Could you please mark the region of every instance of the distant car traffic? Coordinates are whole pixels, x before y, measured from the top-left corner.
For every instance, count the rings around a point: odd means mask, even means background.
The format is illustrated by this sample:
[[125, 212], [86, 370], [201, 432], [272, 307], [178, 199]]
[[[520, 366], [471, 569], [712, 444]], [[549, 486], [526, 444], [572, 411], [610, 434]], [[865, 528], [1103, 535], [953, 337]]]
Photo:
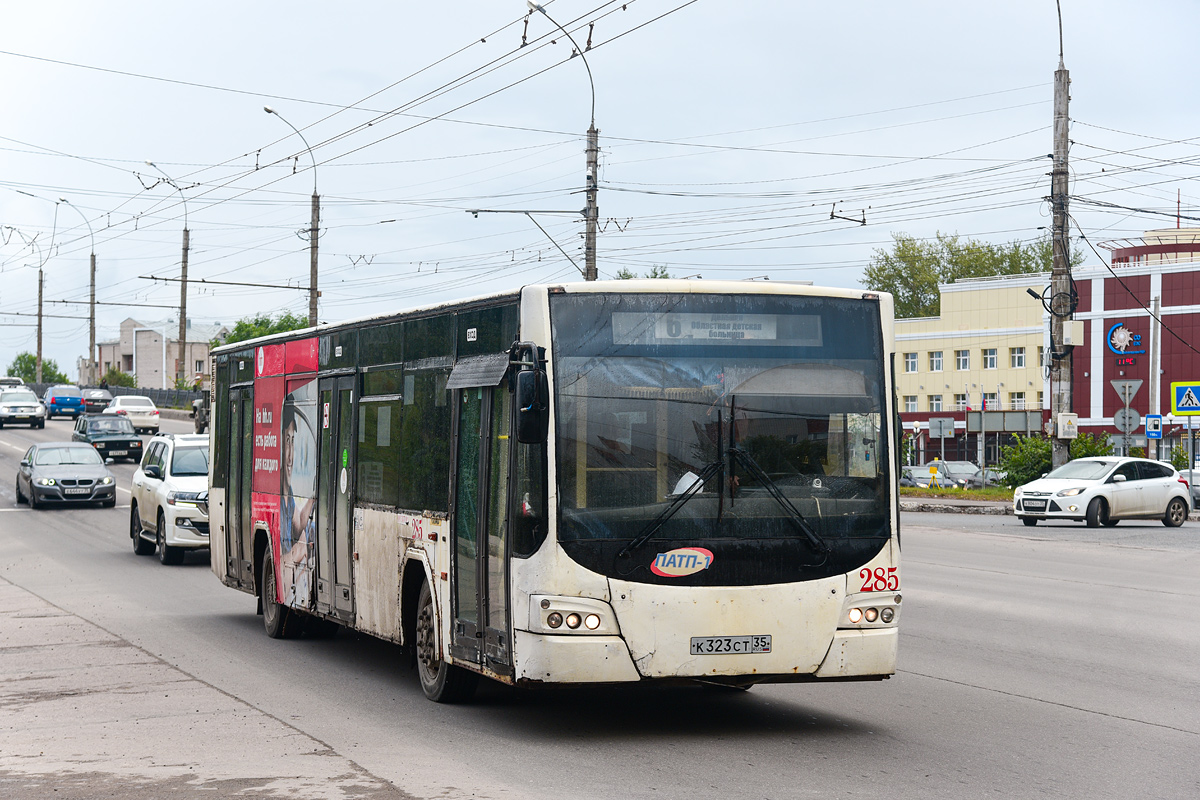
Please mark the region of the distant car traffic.
[[180, 564], [187, 550], [209, 547], [208, 490], [208, 436], [162, 434], [151, 438], [142, 462], [132, 478], [130, 533], [134, 552], [139, 555], [150, 555], [157, 549], [160, 561], [165, 565]]
[[125, 416], [130, 420], [136, 430], [157, 433], [159, 429], [159, 421], [160, 413], [151, 399], [145, 396], [129, 395], [122, 395], [114, 398], [103, 413]]
[[998, 469], [988, 468], [986, 470], [980, 469], [967, 481], [967, 488], [982, 488], [986, 486], [999, 486], [1004, 485], [1004, 481], [1007, 476], [1005, 472]]
[[107, 507], [115, 506], [116, 489], [115, 480], [94, 448], [87, 444], [68, 442], [37, 443], [27, 450], [20, 463], [16, 478], [15, 495], [18, 503], [28, 502], [36, 510], [48, 503], [98, 503]]
[[126, 459], [137, 462], [141, 460], [143, 452], [143, 443], [135, 431], [132, 424], [126, 417], [111, 415], [88, 415], [78, 418], [72, 440], [92, 445], [103, 458]]
[[71, 416], [77, 416], [83, 412], [84, 406], [81, 390], [77, 387], [67, 385], [49, 386], [44, 395], [43, 400], [46, 411], [46, 417], [51, 420], [55, 415]]
[[85, 411], [94, 414], [101, 413], [111, 403], [113, 396], [109, 391], [102, 389], [87, 389], [82, 391]]
[[1166, 526], [1179, 527], [1188, 517], [1191, 492], [1186, 480], [1170, 465], [1145, 459], [1114, 457], [1077, 458], [1039, 479], [1017, 488], [1014, 493], [1014, 514], [1028, 526], [1036, 525], [1039, 520], [1064, 520], [1085, 521], [1088, 527], [1113, 526], [1125, 519], [1160, 519]]
[[32, 428], [44, 428], [45, 422], [46, 410], [33, 391], [23, 388], [10, 388], [0, 391], [0, 428], [7, 424], [27, 424]]
[[[975, 464], [965, 461], [935, 461], [921, 466], [903, 468], [912, 472], [908, 474], [912, 483], [905, 483], [903, 472], [901, 482], [903, 486], [911, 485], [920, 488], [956, 488], [963, 489], [968, 488], [968, 483], [970, 479], [979, 469]], [[934, 479], [935, 473], [936, 469], [936, 482]]]

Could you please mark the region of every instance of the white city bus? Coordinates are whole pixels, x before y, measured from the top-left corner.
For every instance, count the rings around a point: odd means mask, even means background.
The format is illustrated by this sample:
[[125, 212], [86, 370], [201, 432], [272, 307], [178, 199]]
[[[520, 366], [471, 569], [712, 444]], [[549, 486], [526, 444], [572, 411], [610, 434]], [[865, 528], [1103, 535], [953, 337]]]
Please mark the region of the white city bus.
[[511, 293], [267, 337], [214, 350], [212, 387], [211, 564], [222, 583], [257, 596], [268, 635], [279, 638], [327, 633], [340, 624], [412, 648], [424, 693], [437, 702], [467, 699], [481, 675], [507, 684], [600, 683], [687, 679], [743, 687], [762, 682], [883, 679], [895, 672], [900, 599], [892, 299], [886, 294], [773, 283], [652, 280], [528, 286]]

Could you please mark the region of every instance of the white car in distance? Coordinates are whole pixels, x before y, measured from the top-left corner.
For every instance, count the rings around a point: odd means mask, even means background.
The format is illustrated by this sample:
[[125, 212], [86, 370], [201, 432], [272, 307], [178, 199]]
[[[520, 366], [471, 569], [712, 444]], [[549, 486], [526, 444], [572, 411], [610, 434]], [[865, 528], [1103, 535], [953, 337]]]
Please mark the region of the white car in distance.
[[158, 432], [160, 413], [154, 403], [149, 397], [133, 395], [121, 395], [114, 398], [102, 413], [126, 416], [132, 422], [136, 432]]
[[1146, 459], [1118, 457], [1089, 457], [1076, 459], [1034, 481], [1017, 488], [1014, 493], [1014, 513], [1027, 526], [1036, 525], [1039, 520], [1052, 521], [1072, 520], [1085, 522], [1089, 527], [1114, 526], [1121, 520], [1138, 519], [1160, 519], [1165, 526], [1178, 527], [1188, 518], [1190, 507], [1190, 491], [1186, 480], [1170, 465]]
[[132, 479], [130, 521], [130, 535], [134, 552], [139, 555], [151, 555], [157, 550], [160, 561], [165, 565], [181, 564], [187, 551], [209, 547], [208, 487], [209, 437], [205, 435], [159, 434], [151, 439], [141, 462]]

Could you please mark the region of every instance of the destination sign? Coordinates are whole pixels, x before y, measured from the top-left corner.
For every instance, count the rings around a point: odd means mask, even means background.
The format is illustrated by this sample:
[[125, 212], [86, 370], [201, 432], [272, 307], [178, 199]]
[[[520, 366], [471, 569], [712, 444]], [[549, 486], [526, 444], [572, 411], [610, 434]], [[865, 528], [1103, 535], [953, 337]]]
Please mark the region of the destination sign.
[[722, 313], [672, 313], [647, 315], [630, 312], [613, 312], [612, 317], [613, 341], [617, 344], [669, 344], [692, 345], [705, 343], [819, 347], [822, 343], [820, 317], [816, 315], [730, 314]]

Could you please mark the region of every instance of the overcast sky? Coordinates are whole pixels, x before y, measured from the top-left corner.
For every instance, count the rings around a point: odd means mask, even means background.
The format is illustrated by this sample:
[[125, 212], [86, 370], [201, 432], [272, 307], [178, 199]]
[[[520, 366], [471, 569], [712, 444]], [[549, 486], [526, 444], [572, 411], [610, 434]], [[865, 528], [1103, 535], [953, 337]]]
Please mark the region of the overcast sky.
[[[557, 29], [518, 0], [401, 3], [225, 2], [8, 3], [0, 41], [0, 75], [6, 100], [0, 128], [0, 371], [21, 351], [35, 349], [35, 313], [38, 265], [44, 263], [46, 313], [83, 319], [46, 319], [43, 352], [73, 378], [87, 347], [87, 305], [48, 302], [88, 300], [89, 221], [98, 261], [97, 300], [145, 307], [98, 306], [98, 341], [114, 338], [122, 318], [162, 323], [179, 303], [179, 286], [140, 276], [179, 277], [185, 199], [191, 242], [188, 278], [308, 286], [308, 214], [314, 179], [321, 197], [320, 320], [331, 321], [580, 276], [558, 245], [582, 267], [584, 144], [593, 102], [586, 67]], [[856, 287], [873, 252], [899, 231], [925, 238], [941, 231], [997, 242], [1036, 239], [1048, 224], [1053, 78], [1060, 53], [1054, 0], [835, 3], [693, 0], [554, 0], [545, 11], [586, 47], [601, 143], [599, 273], [666, 267], [676, 277], [795, 280]], [[1195, 101], [1195, 32], [1200, 29], [1200, 4], [1189, 0], [1130, 2], [1063, 0], [1065, 62], [1072, 79], [1072, 216], [1095, 244], [1173, 225], [1178, 191], [1184, 216], [1200, 217], [1200, 108]], [[192, 285], [187, 308], [196, 325], [230, 324], [256, 312], [308, 314], [305, 291]], [[546, 234], [523, 214], [468, 214], [469, 209], [565, 211], [536, 217]], [[263, 112], [266, 104], [302, 131], [313, 153], [282, 120]]]

